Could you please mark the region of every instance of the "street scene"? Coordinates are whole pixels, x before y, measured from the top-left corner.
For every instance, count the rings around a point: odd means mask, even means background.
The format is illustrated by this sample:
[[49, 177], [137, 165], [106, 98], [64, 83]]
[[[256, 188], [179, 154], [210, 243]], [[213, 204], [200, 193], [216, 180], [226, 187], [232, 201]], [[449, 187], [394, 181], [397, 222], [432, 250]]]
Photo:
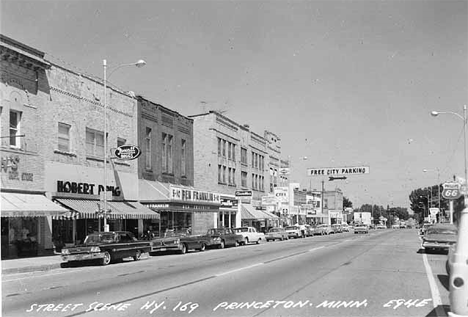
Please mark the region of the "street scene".
[[1, 281], [1, 315], [8, 316], [425, 316], [468, 317], [468, 161], [467, 157], [468, 1], [384, 1], [257, 0], [149, 1], [3, 0], [0, 39]]
[[420, 244], [417, 230], [406, 229], [388, 230], [373, 230], [368, 234], [339, 233], [228, 248], [220, 250], [192, 251], [185, 255], [171, 254], [143, 259], [137, 262], [129, 259], [117, 264], [103, 267], [96, 265], [51, 270], [47, 272], [34, 272], [3, 275], [3, 312], [5, 316], [147, 316], [370, 316], [446, 316], [448, 306], [448, 278], [445, 269], [446, 255], [419, 253]]

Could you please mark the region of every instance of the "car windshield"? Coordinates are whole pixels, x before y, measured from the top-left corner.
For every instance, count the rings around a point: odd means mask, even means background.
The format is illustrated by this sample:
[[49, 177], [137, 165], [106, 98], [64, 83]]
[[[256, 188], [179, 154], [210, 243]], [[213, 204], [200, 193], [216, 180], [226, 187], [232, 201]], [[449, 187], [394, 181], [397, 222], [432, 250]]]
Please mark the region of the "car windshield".
[[457, 229], [455, 228], [435, 228], [433, 227], [428, 229], [427, 234], [435, 234], [452, 235], [457, 235]]
[[273, 228], [268, 231], [270, 232], [279, 232], [279, 229], [275, 228]]
[[234, 230], [237, 232], [248, 232], [248, 228], [238, 228]]
[[299, 228], [295, 226], [289, 226], [285, 228], [287, 229], [285, 230], [296, 230]]
[[114, 238], [114, 234], [112, 233], [103, 233], [101, 234], [92, 234], [87, 236], [84, 242], [86, 244], [106, 243], [112, 243], [115, 241]]

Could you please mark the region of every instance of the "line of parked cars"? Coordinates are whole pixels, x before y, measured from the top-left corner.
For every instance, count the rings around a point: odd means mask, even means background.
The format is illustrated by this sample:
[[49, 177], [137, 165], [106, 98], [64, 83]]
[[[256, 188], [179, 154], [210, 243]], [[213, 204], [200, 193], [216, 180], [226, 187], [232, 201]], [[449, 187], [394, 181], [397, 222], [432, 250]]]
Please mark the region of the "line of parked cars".
[[236, 247], [253, 243], [258, 244], [269, 241], [303, 238], [318, 235], [326, 235], [344, 232], [349, 232], [349, 226], [340, 224], [330, 225], [321, 224], [316, 226], [304, 225], [296, 225], [271, 228], [266, 234], [259, 232], [253, 227], [227, 228], [213, 228], [201, 235], [193, 235], [186, 231], [166, 230], [164, 237], [150, 237], [146, 240], [139, 240], [130, 232], [125, 231], [103, 232], [98, 232], [88, 235], [82, 244], [63, 248], [61, 254], [64, 265], [86, 261], [96, 261], [102, 265], [106, 265], [130, 257], [136, 261], [140, 260], [142, 254], [147, 253], [155, 255], [171, 251], [184, 254], [191, 250], [204, 251], [210, 248]]

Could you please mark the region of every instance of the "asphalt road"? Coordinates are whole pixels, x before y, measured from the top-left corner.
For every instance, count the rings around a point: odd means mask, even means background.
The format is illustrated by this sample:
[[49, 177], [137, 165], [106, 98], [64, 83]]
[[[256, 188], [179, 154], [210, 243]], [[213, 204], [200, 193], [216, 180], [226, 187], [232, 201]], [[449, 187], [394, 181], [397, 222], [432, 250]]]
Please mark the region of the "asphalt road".
[[131, 260], [107, 266], [84, 266], [59, 269], [47, 272], [8, 275], [2, 277], [2, 316], [252, 316], [445, 316], [448, 308], [448, 281], [444, 267], [446, 255], [438, 254], [426, 254], [418, 252], [420, 244], [416, 229], [391, 230], [374, 230], [366, 236], [347, 233], [224, 249], [150, 257], [137, 262]]

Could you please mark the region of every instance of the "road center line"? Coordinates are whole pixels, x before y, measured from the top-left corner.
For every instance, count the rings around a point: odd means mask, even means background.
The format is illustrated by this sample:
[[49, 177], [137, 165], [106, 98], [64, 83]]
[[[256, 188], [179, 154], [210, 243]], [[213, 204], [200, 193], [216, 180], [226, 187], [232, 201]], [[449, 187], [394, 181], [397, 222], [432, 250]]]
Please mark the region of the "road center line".
[[309, 250], [308, 252], [313, 252], [319, 249], [321, 249], [325, 247], [326, 246], [319, 246], [321, 247], [314, 248]]
[[244, 267], [229, 271], [215, 275], [213, 275], [217, 277], [229, 274], [243, 270], [251, 268], [265, 264], [263, 263], [256, 263], [258, 264], [254, 264], [249, 266]]

